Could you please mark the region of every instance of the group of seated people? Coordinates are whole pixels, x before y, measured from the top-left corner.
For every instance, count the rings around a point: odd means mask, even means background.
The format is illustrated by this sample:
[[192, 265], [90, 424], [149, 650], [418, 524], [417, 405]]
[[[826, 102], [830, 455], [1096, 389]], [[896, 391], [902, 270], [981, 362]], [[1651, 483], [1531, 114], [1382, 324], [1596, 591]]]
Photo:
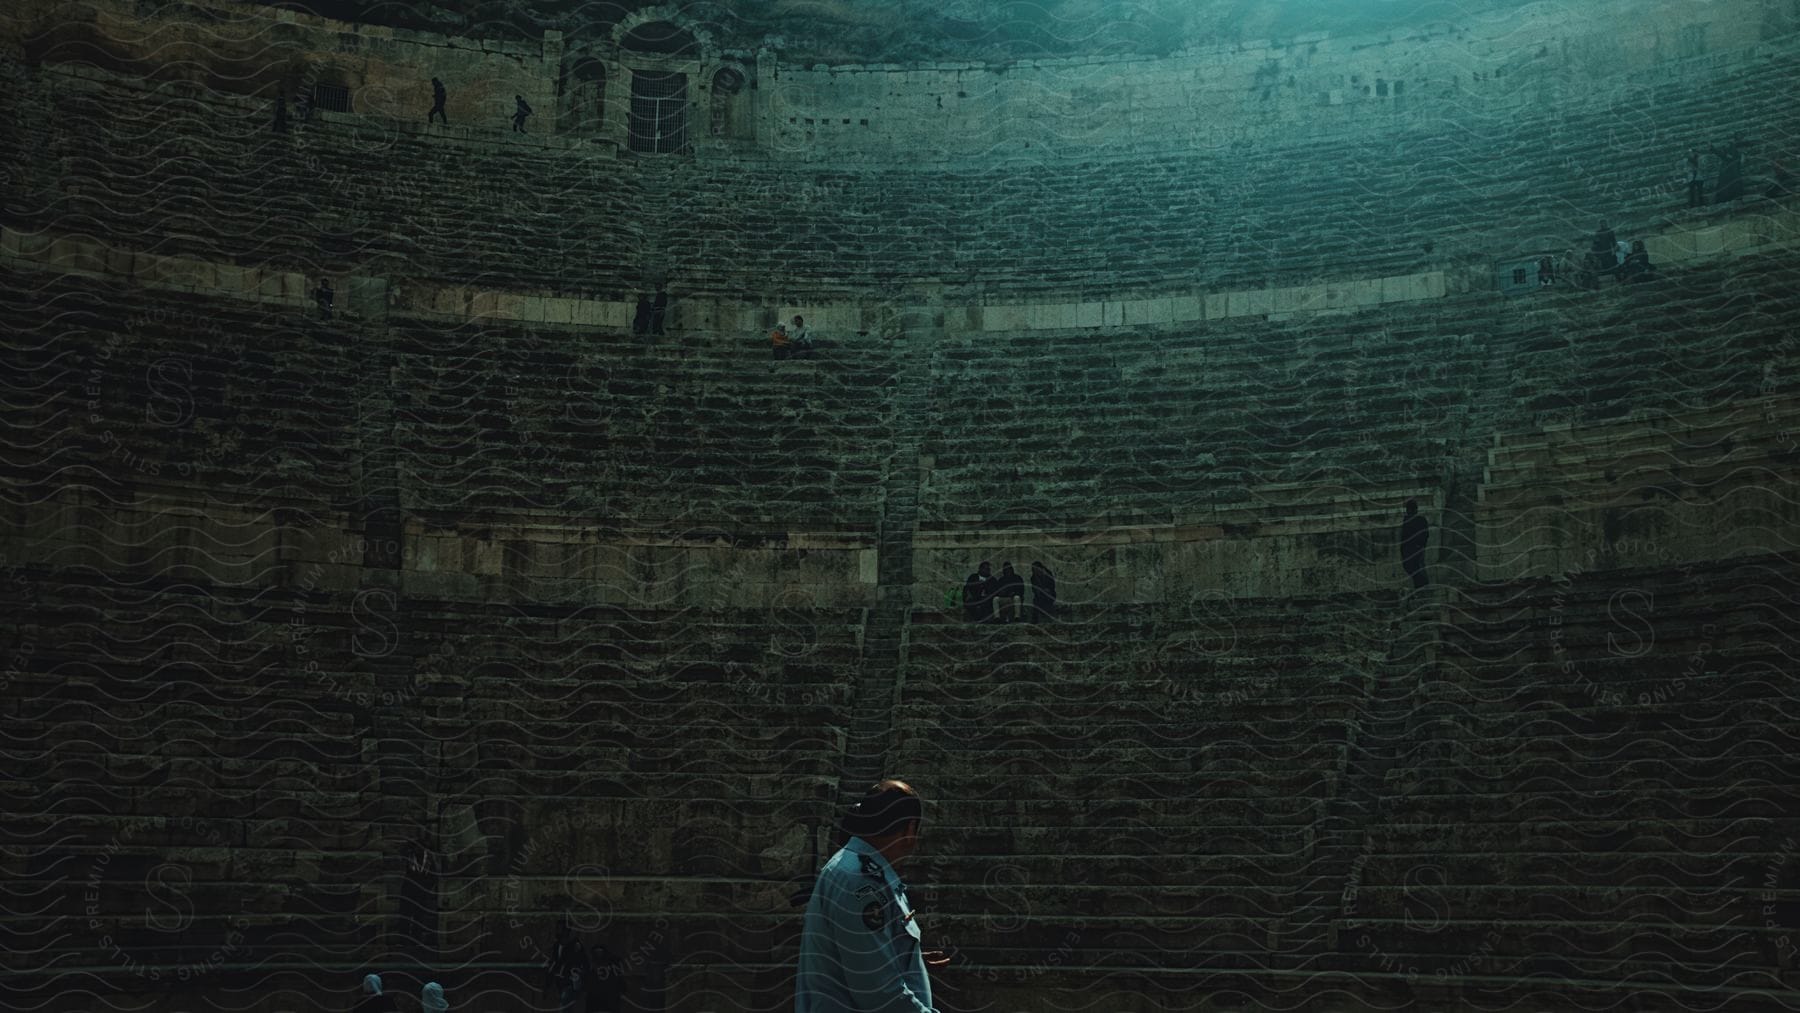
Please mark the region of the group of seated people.
[[[1612, 274], [1624, 283], [1649, 281], [1654, 273], [1644, 241], [1640, 239], [1627, 242], [1617, 239], [1615, 231], [1603, 220], [1599, 229], [1594, 233], [1588, 250], [1577, 260], [1572, 251], [1564, 256], [1561, 271], [1571, 274], [1570, 281], [1579, 288], [1596, 289], [1601, 275]], [[1540, 286], [1552, 286], [1558, 278], [1559, 268], [1556, 258], [1546, 255], [1538, 259], [1538, 278]]]
[[1026, 611], [1024, 594], [1025, 582], [1009, 562], [1004, 563], [1000, 575], [994, 576], [990, 562], [982, 560], [976, 572], [970, 574], [962, 588], [961, 597], [965, 618], [969, 622], [982, 623], [1049, 622], [1054, 620], [1057, 608], [1055, 577], [1041, 561], [1032, 562], [1030, 611]]
[[811, 356], [814, 347], [810, 329], [805, 325], [803, 317], [797, 314], [792, 319], [791, 323], [778, 323], [770, 334], [770, 339], [774, 358], [778, 360], [793, 357]]

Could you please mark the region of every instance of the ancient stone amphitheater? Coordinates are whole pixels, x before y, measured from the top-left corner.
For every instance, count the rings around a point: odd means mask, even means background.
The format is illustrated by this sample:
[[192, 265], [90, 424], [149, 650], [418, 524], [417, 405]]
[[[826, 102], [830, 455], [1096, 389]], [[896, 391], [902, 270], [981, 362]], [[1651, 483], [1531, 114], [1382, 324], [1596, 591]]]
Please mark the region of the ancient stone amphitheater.
[[[19, 0], [0, 12], [0, 297], [5, 525], [0, 528], [0, 1007], [25, 1011], [348, 1010], [372, 971], [413, 1011], [428, 980], [460, 1011], [555, 1010], [543, 969], [559, 923], [610, 947], [627, 976], [626, 1010], [791, 1010], [801, 909], [846, 802], [879, 776], [906, 777], [928, 800], [923, 849], [905, 867], [942, 1011], [1800, 1010], [1800, 208], [1780, 164], [1800, 166], [1800, 2], [1775, 0], [1417, 3], [1262, 38], [1212, 21], [1149, 52], [1146, 33], [956, 62], [829, 46], [882, 34], [869, 10], [825, 3], [756, 25], [676, 7], [571, 6], [525, 29], [467, 5], [311, 8], [221, 0]], [[966, 624], [962, 580], [983, 558], [1056, 573], [1062, 612], [1055, 624]], [[1603, 218], [1656, 266], [1644, 284], [1573, 271]], [[1409, 498], [1431, 523], [1425, 589], [1402, 572], [1398, 529]], [[769, 329], [801, 313], [819, 339], [811, 358], [771, 359]], [[637, 299], [668, 292], [664, 334], [635, 333]], [[427, 123], [434, 75], [447, 85], [446, 123]], [[1704, 202], [1688, 201], [1689, 150], [1699, 149]], [[994, 4], [952, 3], [966, 27]]]

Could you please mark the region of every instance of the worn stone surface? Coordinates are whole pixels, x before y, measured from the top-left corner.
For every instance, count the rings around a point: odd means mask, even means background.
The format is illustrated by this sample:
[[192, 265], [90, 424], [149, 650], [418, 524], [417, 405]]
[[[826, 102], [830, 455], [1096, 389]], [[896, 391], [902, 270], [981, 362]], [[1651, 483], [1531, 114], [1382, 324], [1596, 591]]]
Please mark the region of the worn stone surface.
[[[1776, 199], [1680, 210], [1680, 152], [1739, 121], [1756, 128], [1758, 160], [1794, 132], [1791, 4], [1493, 6], [1404, 32], [1284, 5], [1141, 6], [1129, 29], [1059, 49], [1025, 24], [976, 41], [945, 27], [995, 11], [809, 5], [739, 9], [594, 9], [588, 30], [443, 34], [455, 18], [384, 26], [205, 0], [185, 5], [15, 5], [0, 13], [6, 203], [0, 269], [10, 419], [0, 438], [0, 735], [9, 777], [0, 783], [0, 985], [44, 1008], [289, 1010], [349, 990], [368, 968], [443, 979], [457, 1008], [528, 1009], [558, 920], [614, 946], [642, 1009], [774, 1009], [792, 1002], [796, 898], [831, 847], [841, 788], [876, 768], [916, 781], [929, 799], [925, 847], [907, 870], [928, 943], [957, 951], [939, 994], [945, 1007], [1595, 1008], [1629, 991], [1651, 1006], [1794, 1005], [1786, 920], [1796, 895], [1795, 558], [1793, 209]], [[1656, 285], [1496, 293], [1496, 264], [1565, 247], [1604, 213], [1653, 252]], [[1055, 625], [966, 625], [955, 593], [981, 558], [1049, 561], [1064, 609]], [[657, 160], [618, 151], [633, 71], [689, 73], [695, 153]], [[1406, 591], [1395, 525], [1408, 496], [1431, 518], [1430, 591]], [[268, 132], [270, 98], [347, 84], [355, 109]], [[765, 329], [802, 312], [823, 337], [813, 360], [771, 362]], [[696, 19], [696, 53], [646, 52], [623, 37], [662, 18]], [[636, 296], [661, 279], [675, 292], [666, 336], [627, 336]], [[450, 127], [421, 125], [432, 73], [450, 83]], [[321, 273], [338, 281], [336, 318], [321, 321], [309, 294]], [[505, 125], [515, 92], [539, 109], [523, 138]], [[1098, 8], [1066, 2], [1037, 10], [1079, 28]]]

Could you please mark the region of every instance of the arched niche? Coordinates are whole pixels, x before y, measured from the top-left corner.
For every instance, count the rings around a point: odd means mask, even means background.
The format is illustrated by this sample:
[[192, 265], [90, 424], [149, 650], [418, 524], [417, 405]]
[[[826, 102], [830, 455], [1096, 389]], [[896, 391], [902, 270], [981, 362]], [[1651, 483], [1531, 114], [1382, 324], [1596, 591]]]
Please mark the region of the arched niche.
[[750, 71], [738, 60], [726, 59], [713, 70], [710, 85], [710, 133], [712, 137], [730, 140], [746, 140], [754, 137]]
[[626, 150], [649, 156], [690, 153], [696, 139], [710, 132], [709, 95], [722, 55], [712, 36], [673, 5], [661, 5], [636, 11], [613, 26], [606, 65], [604, 111], [598, 134]]
[[558, 87], [559, 102], [557, 120], [559, 132], [587, 136], [600, 136], [606, 125], [605, 101], [608, 78], [607, 61], [589, 52], [565, 53], [559, 76]]

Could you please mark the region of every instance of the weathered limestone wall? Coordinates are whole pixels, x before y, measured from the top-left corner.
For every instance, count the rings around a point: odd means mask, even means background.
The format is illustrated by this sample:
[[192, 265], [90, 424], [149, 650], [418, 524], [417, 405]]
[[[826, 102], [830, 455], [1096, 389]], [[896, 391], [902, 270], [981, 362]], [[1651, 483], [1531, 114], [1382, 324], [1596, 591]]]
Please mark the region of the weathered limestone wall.
[[[702, 53], [689, 59], [625, 54], [614, 44], [568, 48], [558, 32], [547, 32], [541, 44], [492, 41], [336, 21], [290, 11], [198, 0], [151, 11], [105, 0], [76, 4], [33, 0], [14, 10], [9, 35], [34, 37], [31, 47], [50, 58], [112, 63], [149, 75], [202, 77], [215, 88], [261, 94], [272, 84], [306, 85], [319, 80], [351, 86], [357, 113], [409, 121], [426, 117], [432, 75], [446, 81], [452, 130], [504, 128], [517, 93], [538, 111], [531, 127], [546, 134], [556, 126], [622, 144], [632, 66], [689, 73], [689, 134], [714, 153], [757, 151], [786, 160], [898, 162], [947, 159], [996, 163], [1081, 149], [1213, 149], [1262, 139], [1467, 123], [1511, 110], [1592, 105], [1661, 85], [1700, 87], [1746, 48], [1794, 30], [1796, 14], [1775, 0], [1731, 0], [1701, 5], [1682, 0], [1529, 6], [1460, 23], [1427, 25], [1401, 35], [1335, 37], [1325, 33], [1207, 48], [1168, 58], [1027, 60], [1003, 64], [784, 66], [779, 50], [763, 49], [754, 59], [729, 55], [701, 28]], [[576, 87], [564, 78], [573, 63], [591, 55], [605, 67], [603, 115], [563, 109]], [[744, 79], [735, 94], [712, 98], [713, 76], [724, 68]], [[655, 14], [681, 22], [680, 10], [657, 8], [619, 27]]]
[[958, 158], [991, 163], [1011, 158], [1062, 157], [1079, 147], [1209, 149], [1276, 136], [1390, 131], [1403, 126], [1452, 125], [1513, 107], [1557, 108], [1595, 103], [1647, 85], [1632, 76], [1658, 71], [1659, 82], [1701, 81], [1716, 71], [1707, 57], [1740, 49], [1789, 29], [1791, 14], [1761, 0], [1696, 4], [1682, 0], [1614, 0], [1579, 5], [1547, 4], [1377, 37], [1332, 37], [1323, 33], [1209, 49], [1164, 59], [1042, 60], [995, 66], [964, 64], [793, 67], [778, 65], [779, 53], [765, 54], [760, 98], [761, 138], [786, 157], [825, 160]]
[[[446, 124], [438, 129], [470, 136], [509, 130], [517, 95], [534, 109], [525, 132], [540, 136], [559, 132], [624, 147], [630, 106], [630, 77], [633, 70], [679, 72], [688, 75], [688, 136], [703, 141], [716, 131], [724, 143], [744, 143], [756, 132], [745, 90], [722, 98], [713, 110], [713, 75], [725, 66], [737, 69], [740, 79], [753, 76], [753, 67], [724, 55], [703, 35], [700, 52], [691, 56], [627, 53], [617, 43], [635, 24], [659, 16], [679, 17], [673, 9], [651, 8], [621, 22], [611, 40], [570, 48], [557, 31], [546, 31], [540, 43], [489, 40], [341, 21], [286, 9], [196, 0], [154, 9], [100, 0], [76, 4], [31, 0], [0, 25], [38, 61], [91, 64], [154, 80], [192, 80], [221, 92], [257, 95], [271, 102], [278, 88], [293, 98], [309, 95], [315, 82], [349, 87], [355, 116], [423, 123], [431, 107], [433, 76], [446, 84]], [[602, 81], [576, 81], [578, 63], [595, 60], [603, 70]]]
[[[754, 335], [799, 312], [816, 331], [837, 340], [854, 341], [865, 330], [872, 337], [897, 336], [900, 321], [940, 318], [949, 334], [1007, 333], [1168, 325], [1247, 317], [1279, 319], [1296, 314], [1351, 311], [1389, 304], [1434, 300], [1491, 286], [1488, 269], [1442, 270], [1374, 278], [1349, 278], [1302, 286], [1225, 291], [1183, 288], [1137, 298], [1050, 302], [986, 300], [976, 302], [898, 303], [889, 299], [775, 304], [702, 296], [683, 296], [672, 302], [669, 323], [672, 330]], [[0, 257], [19, 258], [73, 272], [129, 277], [142, 286], [301, 306], [309, 304], [310, 280], [302, 273], [260, 269], [114, 248], [83, 238], [29, 234], [0, 226]], [[428, 318], [485, 319], [621, 329], [629, 326], [633, 303], [464, 285], [436, 285], [411, 281], [388, 289], [387, 309]], [[1643, 236], [1647, 250], [1657, 264], [1679, 265], [1726, 256], [1746, 256], [1800, 244], [1800, 209], [1775, 206], [1757, 215]], [[351, 276], [342, 288], [379, 279]]]
[[816, 607], [860, 606], [874, 601], [877, 555], [870, 536], [795, 533], [754, 546], [734, 544], [732, 538], [647, 532], [636, 536], [604, 536], [565, 522], [474, 523], [447, 530], [413, 521], [408, 527], [402, 558], [405, 591], [436, 599], [550, 601], [652, 608], [760, 608], [777, 601]]
[[546, 123], [554, 109], [554, 60], [546, 71], [546, 53], [561, 46], [554, 37], [541, 46], [514, 42], [493, 42], [342, 22], [293, 11], [196, 1], [157, 9], [105, 2], [75, 3], [35, 0], [16, 9], [16, 30], [26, 37], [26, 50], [45, 63], [72, 61], [115, 67], [158, 80], [196, 79], [217, 90], [262, 95], [271, 100], [278, 87], [294, 95], [308, 93], [315, 81], [349, 86], [356, 114], [423, 121], [431, 105], [431, 77], [446, 81], [448, 119], [456, 127], [483, 121], [504, 126], [513, 109], [513, 95], [523, 95], [540, 115], [532, 125]]

